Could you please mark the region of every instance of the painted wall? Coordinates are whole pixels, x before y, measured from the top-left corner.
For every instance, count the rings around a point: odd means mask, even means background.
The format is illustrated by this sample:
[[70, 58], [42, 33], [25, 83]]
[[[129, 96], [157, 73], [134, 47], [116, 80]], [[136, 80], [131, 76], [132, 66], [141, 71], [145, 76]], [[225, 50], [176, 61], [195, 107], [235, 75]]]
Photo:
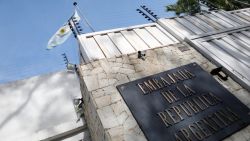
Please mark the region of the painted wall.
[[80, 97], [81, 95], [78, 78], [74, 73], [71, 73], [64, 71], [38, 76], [5, 84], [0, 85], [0, 130], [0, 138], [6, 141], [20, 140], [25, 141], [33, 141], [43, 139], [56, 134], [81, 126], [84, 123], [80, 122], [76, 123], [77, 117], [74, 108], [72, 100], [74, 98]]

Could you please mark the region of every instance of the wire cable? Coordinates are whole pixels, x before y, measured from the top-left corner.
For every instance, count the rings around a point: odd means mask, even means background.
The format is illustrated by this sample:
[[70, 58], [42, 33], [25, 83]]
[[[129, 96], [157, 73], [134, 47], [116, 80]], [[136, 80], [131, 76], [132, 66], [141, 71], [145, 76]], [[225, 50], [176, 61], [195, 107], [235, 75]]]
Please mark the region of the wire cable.
[[84, 14], [80, 9], [77, 4], [74, 4], [74, 5], [81, 16], [85, 22], [92, 31], [93, 32], [95, 32], [94, 28], [92, 26], [88, 20], [84, 15]]

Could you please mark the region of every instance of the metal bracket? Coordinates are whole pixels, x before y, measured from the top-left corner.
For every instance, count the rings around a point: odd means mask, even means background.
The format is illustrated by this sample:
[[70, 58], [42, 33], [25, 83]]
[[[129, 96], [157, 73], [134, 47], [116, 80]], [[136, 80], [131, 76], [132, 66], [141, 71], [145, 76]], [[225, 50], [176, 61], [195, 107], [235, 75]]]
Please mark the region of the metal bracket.
[[[228, 80], [228, 76], [225, 72], [224, 73], [222, 69], [224, 69], [222, 67], [219, 67], [214, 69], [209, 73], [212, 75], [216, 75], [224, 81]], [[224, 76], [219, 72], [223, 72], [225, 76]]]
[[190, 48], [186, 46], [181, 46], [177, 48], [182, 52], [184, 52], [190, 50]]
[[83, 98], [75, 98], [77, 99], [73, 99], [74, 106], [77, 116], [77, 121], [75, 122], [79, 122], [80, 120], [84, 115], [83, 107], [84, 103], [83, 102]]
[[143, 60], [144, 61], [145, 61], [146, 53], [145, 51], [138, 51], [138, 58]]

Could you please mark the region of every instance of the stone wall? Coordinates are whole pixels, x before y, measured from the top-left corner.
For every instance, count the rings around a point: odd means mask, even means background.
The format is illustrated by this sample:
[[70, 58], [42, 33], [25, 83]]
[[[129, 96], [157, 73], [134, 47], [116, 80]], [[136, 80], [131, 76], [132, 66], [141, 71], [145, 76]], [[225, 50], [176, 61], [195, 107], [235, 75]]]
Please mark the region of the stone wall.
[[[191, 47], [184, 43], [154, 49], [146, 51], [146, 57], [145, 61], [137, 58], [137, 53], [106, 59], [99, 60], [86, 64], [80, 66], [80, 69], [82, 77], [82, 92], [84, 100], [85, 114], [92, 138], [93, 141], [146, 141], [145, 137], [125, 103], [122, 98], [116, 87], [117, 85], [121, 84], [171, 69], [194, 62], [198, 63], [204, 69], [209, 72], [216, 67], [199, 53]], [[218, 81], [246, 105], [250, 108], [250, 93], [235, 82], [230, 78], [227, 81], [223, 81], [216, 77], [214, 78]], [[248, 127], [226, 139], [227, 140], [243, 141], [250, 140], [250, 125]], [[188, 47], [189, 50], [183, 52], [178, 49], [184, 47]]]

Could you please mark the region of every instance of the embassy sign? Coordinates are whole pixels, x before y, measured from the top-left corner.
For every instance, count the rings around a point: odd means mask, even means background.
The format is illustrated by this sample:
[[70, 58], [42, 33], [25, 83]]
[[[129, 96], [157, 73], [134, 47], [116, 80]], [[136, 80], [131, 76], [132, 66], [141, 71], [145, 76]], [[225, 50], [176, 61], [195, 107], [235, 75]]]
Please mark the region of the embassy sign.
[[250, 116], [249, 114], [250, 110], [221, 85], [209, 74], [205, 71], [196, 63], [192, 63], [187, 65], [137, 80], [117, 86], [118, 89], [126, 103], [146, 137], [150, 141], [199, 141], [203, 140], [210, 141], [214, 141], [221, 140], [226, 137], [244, 127], [250, 123]]

